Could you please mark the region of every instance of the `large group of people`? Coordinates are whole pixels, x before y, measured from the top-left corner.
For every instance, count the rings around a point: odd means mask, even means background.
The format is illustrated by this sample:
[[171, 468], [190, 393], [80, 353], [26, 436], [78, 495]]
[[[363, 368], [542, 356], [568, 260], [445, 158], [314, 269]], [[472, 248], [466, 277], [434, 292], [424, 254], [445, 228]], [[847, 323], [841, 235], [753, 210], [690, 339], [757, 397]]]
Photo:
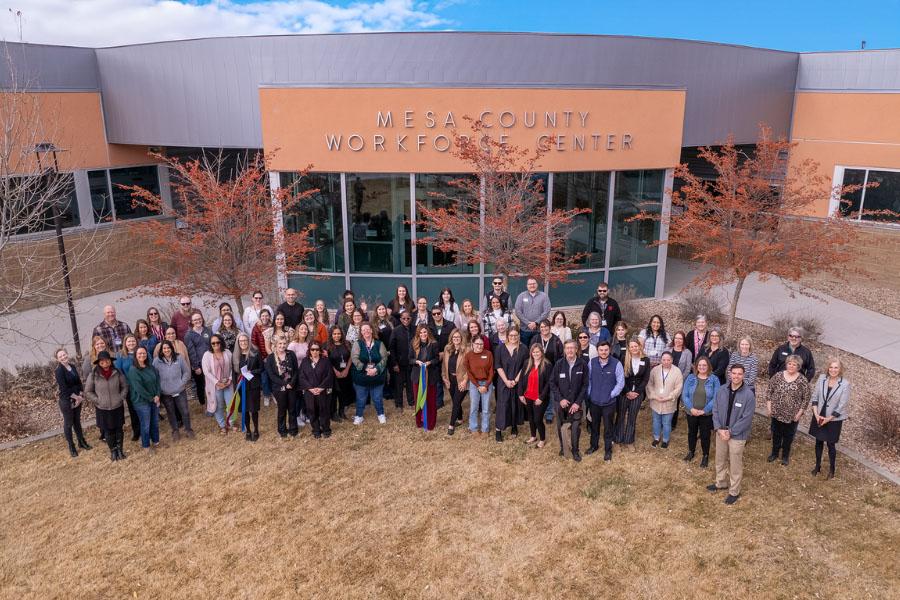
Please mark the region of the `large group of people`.
[[[493, 404], [495, 441], [501, 442], [528, 426], [526, 443], [542, 449], [547, 441], [547, 426], [554, 423], [561, 455], [581, 462], [580, 432], [585, 420], [590, 433], [586, 454], [599, 453], [602, 429], [603, 461], [612, 460], [614, 449], [634, 447], [639, 413], [646, 403], [651, 413], [652, 449], [668, 449], [681, 412], [688, 427], [686, 462], [694, 461], [700, 441], [700, 468], [708, 467], [715, 433], [715, 479], [710, 491], [727, 490], [726, 504], [735, 503], [741, 492], [743, 449], [750, 435], [760, 363], [749, 337], [740, 338], [733, 350], [726, 349], [722, 333], [699, 314], [690, 331], [667, 331], [662, 315], [652, 315], [645, 327], [631, 328], [603, 281], [581, 312], [581, 322], [571, 328], [563, 311], [552, 313], [550, 300], [533, 277], [514, 300], [504, 288], [505, 279], [497, 275], [476, 309], [470, 298], [458, 302], [448, 287], [432, 303], [427, 297], [412, 298], [406, 286], [398, 285], [394, 299], [371, 310], [348, 289], [333, 316], [321, 299], [308, 309], [299, 302], [296, 289], [286, 289], [283, 301], [273, 309], [256, 290], [243, 314], [235, 314], [229, 302], [220, 303], [211, 327], [189, 296], [182, 297], [168, 324], [157, 307], [150, 307], [133, 328], [117, 319], [115, 307], [105, 306], [103, 321], [94, 328], [90, 351], [79, 372], [64, 348], [57, 351], [56, 377], [66, 440], [72, 457], [89, 448], [79, 418], [84, 401], [94, 405], [98, 429], [113, 461], [124, 459], [125, 411], [130, 417], [132, 439], [152, 454], [160, 444], [160, 408], [164, 409], [173, 441], [194, 437], [188, 397], [192, 392], [224, 436], [240, 430], [250, 443], [260, 439], [260, 407], [276, 403], [275, 430], [280, 437], [296, 437], [307, 424], [314, 439], [331, 437], [331, 422], [349, 419], [346, 409], [354, 406], [352, 425], [362, 426], [370, 403], [380, 424], [386, 423], [385, 400], [392, 400], [399, 411], [413, 410], [417, 427], [430, 431], [437, 427], [446, 400], [451, 406], [445, 423], [450, 436], [463, 424], [463, 401], [469, 397], [468, 430], [477, 437], [488, 433]], [[768, 459], [788, 466], [797, 425], [810, 410], [810, 434], [816, 438], [816, 464], [811, 474], [819, 475], [825, 446], [829, 457], [828, 479], [835, 475], [836, 448], [851, 392], [841, 361], [833, 358], [816, 381], [813, 354], [802, 343], [802, 330], [793, 327], [767, 363], [768, 386], [763, 402], [771, 421], [772, 449]]]

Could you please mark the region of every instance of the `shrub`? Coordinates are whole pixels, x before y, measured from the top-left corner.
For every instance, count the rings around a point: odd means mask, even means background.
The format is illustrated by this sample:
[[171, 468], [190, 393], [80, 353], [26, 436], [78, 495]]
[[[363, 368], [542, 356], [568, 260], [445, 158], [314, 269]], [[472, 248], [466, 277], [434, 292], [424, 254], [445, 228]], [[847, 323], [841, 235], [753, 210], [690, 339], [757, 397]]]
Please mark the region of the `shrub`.
[[678, 319], [684, 322], [693, 323], [698, 314], [705, 315], [710, 326], [724, 323], [726, 319], [722, 301], [719, 295], [711, 291], [705, 291], [697, 288], [693, 288], [680, 296], [678, 304]]
[[31, 412], [29, 406], [46, 405], [48, 398], [54, 398], [57, 393], [54, 374], [55, 367], [55, 363], [25, 365], [17, 367], [17, 373], [13, 374], [5, 370], [0, 371], [0, 433], [13, 437], [18, 437], [38, 433], [30, 422]]
[[885, 394], [877, 394], [872, 397], [869, 409], [869, 417], [866, 422], [872, 439], [880, 445], [900, 455], [900, 405], [893, 401]]
[[776, 331], [778, 340], [786, 339], [787, 332], [792, 327], [799, 327], [802, 329], [805, 341], [816, 341], [821, 334], [824, 328], [822, 320], [815, 315], [805, 314], [797, 314], [781, 313], [774, 316], [772, 326]]

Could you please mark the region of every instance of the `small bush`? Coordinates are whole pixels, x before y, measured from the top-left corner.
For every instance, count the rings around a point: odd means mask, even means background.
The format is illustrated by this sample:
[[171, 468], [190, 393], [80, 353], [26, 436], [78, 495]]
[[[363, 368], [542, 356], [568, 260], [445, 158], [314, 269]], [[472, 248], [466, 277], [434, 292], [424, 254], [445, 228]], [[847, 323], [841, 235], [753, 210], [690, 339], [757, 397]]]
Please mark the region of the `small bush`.
[[867, 421], [869, 432], [873, 440], [880, 445], [900, 455], [900, 406], [886, 395], [879, 394], [872, 397], [869, 409], [869, 417]]
[[679, 320], [692, 324], [698, 315], [705, 315], [710, 326], [725, 323], [726, 317], [722, 301], [719, 295], [710, 291], [705, 291], [697, 288], [693, 288], [680, 296], [678, 304], [678, 316]]
[[772, 326], [778, 333], [778, 339], [783, 341], [786, 338], [788, 330], [792, 327], [799, 327], [803, 332], [804, 341], [816, 341], [823, 331], [824, 327], [822, 320], [816, 316], [807, 314], [795, 314], [781, 313], [774, 316]]

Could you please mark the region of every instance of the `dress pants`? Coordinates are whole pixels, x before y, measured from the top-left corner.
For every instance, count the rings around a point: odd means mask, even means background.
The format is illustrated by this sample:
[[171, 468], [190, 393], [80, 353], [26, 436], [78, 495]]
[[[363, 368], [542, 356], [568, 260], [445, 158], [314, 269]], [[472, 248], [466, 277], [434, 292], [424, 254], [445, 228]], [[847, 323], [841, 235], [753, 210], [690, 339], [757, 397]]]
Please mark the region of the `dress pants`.
[[[84, 438], [81, 422], [81, 417], [82, 405], [75, 407], [71, 407], [71, 400], [67, 399], [59, 400], [59, 407], [63, 417], [63, 428], [65, 438], [70, 448], [74, 446], [76, 441], [83, 442]], [[73, 429], [76, 437], [73, 439]]]
[[565, 423], [569, 423], [571, 428], [571, 451], [574, 453], [579, 451], [580, 428], [584, 412], [583, 408], [576, 412], [571, 414], [568, 413], [568, 409], [562, 409], [557, 401], [555, 404], [557, 414], [556, 427], [560, 443], [560, 449], [564, 451], [563, 442], [562, 428]]
[[457, 422], [462, 420], [463, 413], [462, 410], [462, 403], [467, 391], [460, 391], [458, 388], [458, 384], [455, 380], [451, 380], [450, 385], [450, 393], [452, 405], [451, 408], [451, 414], [449, 424], [454, 427]]
[[289, 433], [295, 437], [298, 432], [298, 425], [297, 421], [298, 411], [295, 390], [273, 390], [277, 406], [277, 429], [279, 434], [283, 437]]
[[411, 369], [409, 365], [398, 365], [399, 372], [393, 372], [392, 376], [394, 387], [394, 399], [395, 405], [398, 409], [403, 406], [404, 391], [405, 389], [407, 406], [413, 406], [415, 402], [411, 387]]
[[716, 454], [715, 458], [716, 472], [716, 486], [722, 489], [728, 487], [728, 493], [733, 496], [738, 496], [741, 491], [741, 487], [743, 471], [743, 454], [746, 440], [737, 440], [731, 439], [725, 442], [717, 432], [716, 437]]
[[635, 442], [635, 436], [637, 415], [645, 395], [641, 394], [636, 398], [631, 400], [626, 397], [624, 392], [618, 396], [618, 410], [616, 428], [616, 442], [622, 444], [630, 444]]
[[180, 413], [183, 421], [185, 431], [192, 431], [187, 395], [183, 390], [179, 395], [173, 396], [161, 394], [160, 399], [165, 408], [168, 421], [173, 433], [179, 430], [177, 413]]
[[699, 438], [703, 455], [708, 456], [710, 452], [711, 437], [713, 426], [712, 415], [707, 415], [695, 416], [686, 414], [686, 418], [688, 425], [688, 451], [695, 452], [699, 433]]
[[607, 405], [601, 406], [588, 402], [591, 417], [590, 432], [590, 447], [596, 450], [599, 446], [599, 437], [601, 422], [604, 428], [604, 448], [605, 452], [610, 452], [615, 438], [615, 423], [616, 403], [611, 403]]
[[529, 423], [531, 437], [538, 437], [540, 441], [545, 441], [546, 435], [546, 429], [544, 421], [544, 415], [546, 411], [546, 407], [543, 403], [539, 404], [532, 400], [526, 399], [525, 408]]
[[330, 394], [324, 390], [319, 395], [315, 395], [308, 391], [303, 392], [306, 415], [310, 420], [313, 434], [331, 434], [330, 417]]
[[771, 423], [772, 427], [772, 454], [778, 456], [780, 451], [782, 459], [787, 459], [790, 457], [791, 447], [797, 430], [798, 422], [784, 423], [773, 418]]

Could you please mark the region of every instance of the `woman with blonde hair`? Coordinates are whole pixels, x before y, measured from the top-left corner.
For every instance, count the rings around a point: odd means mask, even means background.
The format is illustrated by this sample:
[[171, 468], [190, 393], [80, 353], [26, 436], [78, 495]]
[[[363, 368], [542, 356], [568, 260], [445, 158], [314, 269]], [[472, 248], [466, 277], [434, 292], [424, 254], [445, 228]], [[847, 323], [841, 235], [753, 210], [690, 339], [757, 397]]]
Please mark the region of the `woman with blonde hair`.
[[470, 299], [464, 299], [456, 316], [454, 323], [458, 329], [465, 331], [469, 322], [476, 321], [481, 325], [481, 318], [479, 313], [474, 309], [474, 305]]
[[624, 444], [634, 444], [635, 436], [637, 415], [645, 395], [645, 391], [649, 378], [651, 367], [649, 358], [645, 355], [643, 349], [644, 345], [641, 339], [635, 335], [629, 342], [628, 353], [622, 360], [624, 371], [625, 385], [618, 399], [616, 426], [617, 434], [615, 443]]
[[753, 345], [752, 338], [745, 336], [739, 340], [737, 349], [731, 353], [728, 362], [729, 365], [739, 364], [744, 366], [745, 372], [744, 381], [750, 388], [755, 389], [755, 384], [758, 374], [759, 360], [756, 354], [753, 353]]
[[614, 328], [612, 339], [610, 343], [611, 349], [611, 356], [622, 362], [627, 354], [629, 341], [628, 335], [629, 333], [629, 325], [624, 321], [618, 321]]
[[546, 440], [546, 429], [544, 421], [544, 417], [550, 397], [549, 377], [551, 370], [551, 366], [546, 358], [543, 346], [539, 343], [534, 343], [529, 350], [529, 357], [518, 384], [519, 401], [524, 406], [530, 429], [530, 438], [524, 443], [531, 444], [537, 441], [537, 448], [543, 448]]
[[[140, 346], [135, 336], [129, 333], [122, 339], [122, 346], [114, 362], [116, 369], [120, 371], [127, 381], [128, 373], [134, 362], [136, 349]], [[132, 401], [130, 387], [126, 399], [132, 431], [132, 441], [136, 441], [140, 438], [141, 432], [141, 423]]]
[[453, 435], [462, 418], [462, 402], [468, 388], [468, 378], [464, 365], [465, 355], [470, 350], [466, 345], [464, 335], [460, 329], [454, 329], [450, 334], [448, 343], [443, 351], [442, 370], [442, 376], [445, 387], [449, 391], [452, 403], [451, 414], [447, 434]]
[[816, 439], [815, 446], [816, 462], [811, 474], [815, 476], [820, 472], [823, 450], [827, 443], [830, 467], [827, 479], [835, 478], [836, 445], [839, 440], [843, 421], [847, 419], [847, 411], [851, 389], [850, 382], [844, 379], [844, 365], [840, 359], [833, 357], [828, 360], [826, 373], [821, 374], [813, 387], [811, 398], [812, 418], [809, 428], [809, 434]]

